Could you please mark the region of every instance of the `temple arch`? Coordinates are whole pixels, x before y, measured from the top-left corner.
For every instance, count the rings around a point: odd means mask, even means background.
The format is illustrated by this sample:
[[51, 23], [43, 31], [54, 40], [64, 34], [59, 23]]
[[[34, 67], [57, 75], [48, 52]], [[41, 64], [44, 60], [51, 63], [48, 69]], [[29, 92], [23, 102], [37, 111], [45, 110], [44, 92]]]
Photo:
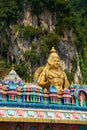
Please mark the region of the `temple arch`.
[[23, 130], [22, 126], [20, 126], [19, 124], [15, 126], [14, 130]]
[[32, 126], [28, 129], [31, 130], [35, 130], [35, 126]]
[[44, 129], [45, 130], [51, 130], [50, 126], [47, 125]]

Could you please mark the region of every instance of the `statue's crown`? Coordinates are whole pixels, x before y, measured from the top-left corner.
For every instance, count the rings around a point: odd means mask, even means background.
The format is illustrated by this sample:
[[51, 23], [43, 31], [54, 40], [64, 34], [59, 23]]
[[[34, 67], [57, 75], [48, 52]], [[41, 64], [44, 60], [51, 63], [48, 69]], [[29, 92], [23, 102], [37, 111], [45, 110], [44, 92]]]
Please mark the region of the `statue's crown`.
[[50, 53], [49, 57], [58, 57], [59, 60], [59, 56], [57, 52], [53, 46], [51, 50], [50, 49]]
[[54, 47], [52, 47], [52, 50], [51, 48], [50, 53], [56, 53], [56, 51]]

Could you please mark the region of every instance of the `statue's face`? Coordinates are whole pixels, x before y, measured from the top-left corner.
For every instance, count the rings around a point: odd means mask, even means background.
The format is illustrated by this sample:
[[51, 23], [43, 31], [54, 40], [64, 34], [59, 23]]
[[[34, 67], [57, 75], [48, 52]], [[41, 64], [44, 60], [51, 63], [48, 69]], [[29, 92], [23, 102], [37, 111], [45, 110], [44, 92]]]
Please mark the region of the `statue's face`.
[[54, 67], [57, 68], [59, 67], [59, 61], [58, 57], [56, 57], [52, 60], [54, 60]]
[[58, 55], [55, 53], [49, 56], [51, 57], [48, 58], [48, 62], [52, 69], [53, 68], [58, 68], [59, 66], [59, 61], [60, 63]]

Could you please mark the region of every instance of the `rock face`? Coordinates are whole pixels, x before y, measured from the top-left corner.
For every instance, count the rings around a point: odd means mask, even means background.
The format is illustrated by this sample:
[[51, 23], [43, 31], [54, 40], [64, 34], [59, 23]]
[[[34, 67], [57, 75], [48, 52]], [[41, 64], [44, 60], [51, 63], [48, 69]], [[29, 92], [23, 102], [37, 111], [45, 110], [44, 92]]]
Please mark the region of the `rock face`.
[[66, 41], [63, 41], [61, 40], [58, 47], [58, 52], [60, 56], [60, 57], [64, 62], [65, 60], [65, 68], [62, 69], [67, 69], [71, 70], [72, 68], [72, 61], [75, 57], [77, 61], [78, 60], [76, 47], [75, 47], [74, 43]]
[[[20, 61], [24, 60], [24, 55], [23, 55], [26, 50], [31, 50], [31, 41], [27, 40], [26, 40], [22, 37], [20, 37], [20, 32], [18, 31], [14, 31], [14, 29], [12, 25], [10, 28], [10, 32], [9, 30], [6, 30], [5, 34], [1, 37], [0, 38], [0, 44], [1, 52], [1, 56], [5, 57], [8, 61], [15, 63], [20, 63]], [[71, 42], [70, 43], [67, 35], [72, 35], [70, 30], [70, 33], [65, 33], [65, 38], [63, 38], [60, 40], [58, 48], [57, 48], [59, 55], [60, 56], [63, 70], [68, 69], [70, 71], [71, 71], [73, 67], [73, 63], [72, 63], [75, 58], [75, 60], [77, 65], [76, 67], [75, 76], [77, 77], [81, 77], [81, 73], [79, 64], [79, 60], [78, 53], [74, 44], [74, 43]], [[39, 16], [39, 20], [36, 16], [32, 15], [31, 14], [31, 9], [28, 5], [28, 7], [24, 9], [24, 17], [23, 21], [20, 22], [23, 24], [24, 24], [24, 26], [28, 25], [28, 24], [33, 26], [36, 27], [40, 26], [42, 28], [50, 30], [48, 31], [53, 31], [55, 28], [56, 22], [56, 18], [55, 14], [53, 14], [49, 12], [46, 10]], [[33, 42], [38, 41], [38, 39], [34, 37]], [[4, 51], [3, 48], [6, 48]], [[39, 21], [39, 26], [38, 24]]]
[[28, 24], [32, 25], [33, 26], [37, 26], [35, 27], [40, 26], [43, 28], [48, 29], [51, 31], [53, 31], [54, 28], [55, 30], [56, 20], [55, 13], [52, 13], [46, 10], [42, 11], [44, 12], [39, 16], [39, 19], [37, 16], [33, 15], [31, 15], [31, 8], [28, 4], [27, 8], [25, 8], [24, 13], [24, 17], [23, 22], [25, 26]]
[[[58, 47], [58, 52], [60, 56], [60, 58], [63, 60], [61, 61], [62, 65], [61, 66], [63, 70], [69, 70], [71, 73], [71, 69], [72, 71], [73, 67], [75, 67], [75, 76], [74, 79], [75, 83], [78, 83], [79, 82], [79, 78], [83, 77], [82, 76], [79, 63], [79, 58], [77, 50], [74, 43], [67, 41], [63, 41], [61, 40]], [[75, 63], [76, 65], [75, 66], [74, 65]], [[74, 64], [73, 63], [74, 61]]]

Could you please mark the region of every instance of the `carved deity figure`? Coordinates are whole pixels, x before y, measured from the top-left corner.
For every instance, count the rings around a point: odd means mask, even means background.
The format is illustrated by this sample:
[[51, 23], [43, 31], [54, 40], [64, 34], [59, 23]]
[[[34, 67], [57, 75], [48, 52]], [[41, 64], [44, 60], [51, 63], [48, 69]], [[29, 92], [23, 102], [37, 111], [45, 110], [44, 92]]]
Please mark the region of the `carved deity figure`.
[[86, 97], [84, 92], [82, 90], [79, 95], [79, 105], [82, 106], [86, 106]]
[[58, 89], [56, 90], [61, 90], [68, 87], [69, 83], [67, 79], [67, 77], [65, 73], [61, 70], [60, 65], [60, 59], [55, 49], [54, 48], [53, 46], [50, 52], [49, 58], [47, 59], [47, 63], [45, 67], [41, 67], [37, 69], [34, 75], [34, 77], [37, 81], [37, 82], [40, 86], [48, 88], [52, 85], [53, 85]]

